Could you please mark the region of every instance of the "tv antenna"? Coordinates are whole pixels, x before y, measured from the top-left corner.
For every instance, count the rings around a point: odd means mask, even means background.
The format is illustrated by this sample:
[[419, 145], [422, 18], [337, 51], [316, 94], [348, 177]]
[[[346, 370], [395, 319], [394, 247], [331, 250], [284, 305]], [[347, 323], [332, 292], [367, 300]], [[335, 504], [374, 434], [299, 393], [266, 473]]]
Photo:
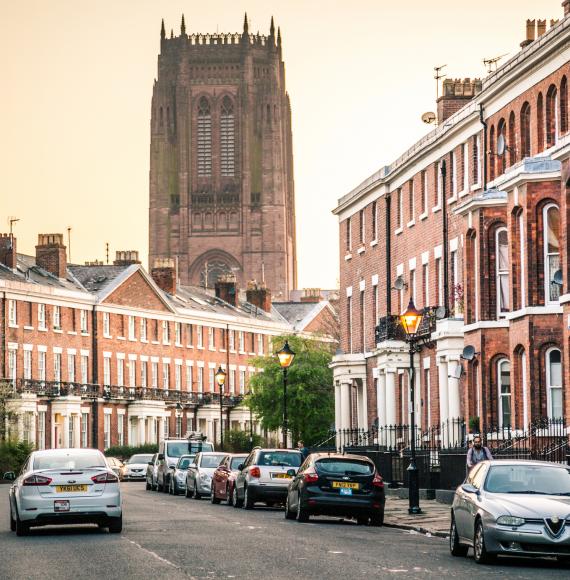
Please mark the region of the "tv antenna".
[[496, 71], [498, 61], [504, 57], [509, 53], [505, 53], [505, 54], [492, 58], [487, 59], [483, 58], [483, 64], [487, 67], [487, 71], [489, 74]]
[[10, 233], [11, 237], [13, 234], [13, 225], [19, 221], [20, 221], [20, 219], [15, 217], [9, 217], [8, 219], [9, 223]]
[[448, 75], [442, 74], [441, 73], [442, 69], [446, 67], [447, 65], [445, 64], [443, 65], [434, 67], [434, 78], [436, 81], [436, 102], [439, 97], [439, 80], [444, 78]]

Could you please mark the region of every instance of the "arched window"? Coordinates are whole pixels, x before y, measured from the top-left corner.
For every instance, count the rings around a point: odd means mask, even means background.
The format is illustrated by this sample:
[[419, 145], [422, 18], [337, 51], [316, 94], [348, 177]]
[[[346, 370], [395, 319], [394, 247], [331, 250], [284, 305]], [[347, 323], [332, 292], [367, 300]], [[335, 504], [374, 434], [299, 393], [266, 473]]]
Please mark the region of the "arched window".
[[558, 98], [556, 86], [551, 85], [548, 90], [546, 97], [546, 144], [547, 148], [552, 146], [557, 142], [558, 136], [558, 127], [559, 123], [558, 114]]
[[497, 316], [502, 318], [510, 309], [510, 296], [509, 273], [509, 244], [507, 228], [499, 228], [496, 232], [495, 237], [496, 259], [496, 277], [497, 299]]
[[500, 359], [497, 363], [498, 403], [499, 428], [507, 428], [511, 427], [511, 388], [510, 363], [508, 359]]
[[522, 105], [520, 116], [521, 138], [521, 157], [523, 158], [531, 156], [531, 108], [528, 102], [526, 102]]
[[225, 96], [222, 102], [221, 108], [220, 125], [220, 164], [222, 176], [233, 177], [235, 172], [235, 134], [234, 111], [233, 103], [229, 97]]
[[495, 180], [495, 163], [496, 158], [495, 153], [496, 149], [495, 134], [495, 127], [491, 126], [489, 134], [489, 173], [490, 181]]
[[[497, 148], [497, 144], [500, 136], [502, 135], [507, 144], [506, 125], [505, 121], [502, 117], [498, 122], [497, 129], [497, 133], [495, 142], [494, 147]], [[506, 151], [501, 155], [497, 155], [497, 175], [501, 175], [505, 170], [506, 162]]]
[[549, 418], [561, 418], [564, 416], [563, 409], [562, 383], [562, 368], [561, 351], [555, 347], [546, 351], [546, 375], [547, 397], [547, 410]]
[[545, 304], [557, 303], [560, 295], [560, 286], [554, 283], [554, 274], [561, 268], [560, 259], [560, 215], [559, 208], [554, 204], [550, 204], [544, 207], [543, 214], [544, 255], [544, 266], [545, 270], [544, 274], [545, 290]]
[[212, 166], [212, 138], [211, 115], [210, 104], [206, 98], [202, 97], [199, 102], [198, 107], [197, 140], [197, 172], [199, 177], [207, 177], [211, 176]]
[[515, 118], [515, 113], [511, 112], [509, 117], [508, 128], [508, 142], [509, 152], [508, 150], [509, 158], [509, 166], [513, 165], [517, 160], [517, 146], [516, 141]]
[[562, 135], [568, 132], [568, 96], [567, 79], [565, 75], [561, 81], [560, 87], [559, 108], [560, 132]]
[[539, 93], [537, 100], [537, 144], [538, 154], [544, 150], [544, 113], [543, 98], [542, 93]]

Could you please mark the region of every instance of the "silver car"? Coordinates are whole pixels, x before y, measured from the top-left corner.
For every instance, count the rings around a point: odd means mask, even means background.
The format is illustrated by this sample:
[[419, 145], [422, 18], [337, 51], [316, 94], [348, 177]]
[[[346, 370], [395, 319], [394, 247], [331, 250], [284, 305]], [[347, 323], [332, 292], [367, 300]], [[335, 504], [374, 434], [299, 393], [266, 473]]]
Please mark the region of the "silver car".
[[227, 454], [222, 453], [210, 452], [199, 452], [195, 458], [195, 462], [190, 464], [187, 471], [186, 480], [186, 487], [185, 494], [187, 498], [192, 497], [195, 499], [200, 499], [202, 495], [210, 495], [212, 482], [213, 473]]
[[3, 478], [15, 480], [9, 491], [10, 515], [10, 528], [19, 536], [27, 535], [30, 527], [50, 525], [89, 523], [95, 523], [102, 527], [107, 526], [111, 533], [120, 533], [122, 529], [122, 509], [119, 479], [109, 467], [103, 454], [97, 449], [52, 449], [32, 452], [24, 464], [18, 477], [12, 472], [5, 474]]
[[146, 474], [148, 463], [152, 460], [153, 456], [152, 454], [134, 454], [124, 463], [120, 477], [122, 481], [142, 481], [146, 479]]
[[177, 495], [186, 489], [186, 476], [189, 465], [193, 463], [196, 456], [196, 454], [190, 454], [181, 456], [169, 477], [169, 493], [172, 495]]
[[519, 556], [555, 556], [566, 563], [570, 555], [570, 466], [552, 463], [518, 460], [482, 461], [474, 467], [464, 483], [456, 490], [452, 507], [450, 535], [450, 549], [453, 556], [465, 556], [469, 548], [473, 548], [475, 562], [488, 563], [494, 561], [498, 555]]
[[158, 467], [159, 463], [158, 458], [158, 453], [155, 453], [152, 457], [147, 466], [146, 471], [146, 490], [158, 490], [157, 475]]

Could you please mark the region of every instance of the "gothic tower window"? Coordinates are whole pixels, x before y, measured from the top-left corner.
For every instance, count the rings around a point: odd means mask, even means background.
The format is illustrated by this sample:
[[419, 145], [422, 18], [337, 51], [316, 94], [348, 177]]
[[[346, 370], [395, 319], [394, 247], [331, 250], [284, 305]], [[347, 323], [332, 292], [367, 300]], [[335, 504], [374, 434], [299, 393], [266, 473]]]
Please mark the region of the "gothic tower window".
[[531, 109], [529, 103], [525, 102], [522, 106], [520, 116], [521, 138], [521, 158], [530, 157], [531, 156]]
[[227, 177], [233, 177], [235, 173], [235, 133], [234, 110], [233, 104], [229, 97], [225, 96], [222, 102], [220, 121], [220, 155], [221, 175]]
[[212, 136], [211, 115], [210, 104], [206, 98], [202, 97], [199, 102], [198, 109], [197, 144], [197, 168], [198, 176], [203, 177], [207, 177], [211, 176], [212, 166]]

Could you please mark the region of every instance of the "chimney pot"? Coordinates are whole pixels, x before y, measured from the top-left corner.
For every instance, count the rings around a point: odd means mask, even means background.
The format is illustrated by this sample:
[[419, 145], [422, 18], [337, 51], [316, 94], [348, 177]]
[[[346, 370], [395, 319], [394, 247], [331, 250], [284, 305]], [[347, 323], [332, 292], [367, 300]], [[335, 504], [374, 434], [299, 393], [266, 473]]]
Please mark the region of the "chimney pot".
[[138, 251], [134, 250], [130, 250], [128, 251], [116, 251], [116, 256], [113, 264], [120, 266], [126, 266], [134, 264], [140, 264], [139, 256]]
[[537, 38], [543, 35], [546, 31], [546, 19], [542, 19], [544, 20], [537, 20]]
[[17, 261], [16, 238], [11, 234], [0, 234], [0, 263], [11, 269], [16, 269], [17, 265]]
[[66, 278], [67, 272], [67, 266], [66, 247], [63, 242], [63, 234], [60, 233], [56, 234], [38, 234], [38, 243], [36, 246], [36, 264], [53, 275], [61, 279]]
[[440, 124], [464, 106], [476, 95], [481, 92], [482, 84], [480, 79], [474, 79], [466, 78], [464, 79], [445, 79], [443, 82], [443, 95], [437, 100], [437, 119]]
[[562, 4], [561, 4], [564, 9], [564, 16], [567, 16], [570, 12], [570, 0], [563, 0]]
[[250, 281], [247, 286], [246, 295], [247, 302], [254, 305], [268, 313], [271, 312], [271, 292], [263, 284], [259, 284], [255, 281]]
[[235, 275], [221, 275], [215, 283], [215, 293], [216, 297], [236, 307], [238, 306], [238, 292]]

